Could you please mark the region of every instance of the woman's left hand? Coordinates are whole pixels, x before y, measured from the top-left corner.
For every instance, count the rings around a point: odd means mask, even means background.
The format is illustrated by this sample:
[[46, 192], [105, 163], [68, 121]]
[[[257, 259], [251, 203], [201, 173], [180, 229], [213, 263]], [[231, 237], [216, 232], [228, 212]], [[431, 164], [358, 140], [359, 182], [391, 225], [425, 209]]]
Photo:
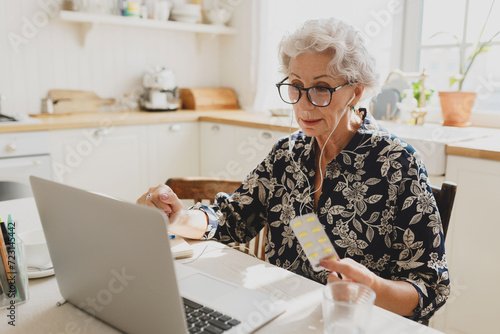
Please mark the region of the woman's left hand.
[[[381, 278], [364, 266], [350, 258], [345, 258], [338, 260], [334, 260], [325, 258], [320, 261], [320, 265], [331, 272], [328, 278], [328, 282], [347, 281], [351, 281], [363, 284], [371, 288], [372, 290], [377, 291], [377, 287]], [[340, 274], [342, 278], [337, 275]]]

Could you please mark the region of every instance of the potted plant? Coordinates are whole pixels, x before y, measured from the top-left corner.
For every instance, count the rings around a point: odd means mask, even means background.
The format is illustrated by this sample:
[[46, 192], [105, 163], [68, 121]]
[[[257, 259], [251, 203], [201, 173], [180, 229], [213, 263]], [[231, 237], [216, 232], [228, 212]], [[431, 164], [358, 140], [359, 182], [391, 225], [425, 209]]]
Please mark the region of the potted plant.
[[[491, 42], [496, 36], [500, 34], [500, 31], [496, 32], [493, 36], [486, 41], [481, 42], [482, 36], [496, 0], [493, 0], [489, 11], [476, 43], [470, 55], [464, 60], [463, 54], [460, 52], [459, 72], [450, 78], [450, 86], [458, 85], [458, 91], [440, 91], [439, 94], [443, 119], [443, 125], [448, 126], [457, 126], [461, 127], [470, 125], [469, 119], [471, 110], [474, 104], [477, 94], [474, 92], [462, 92], [463, 83], [477, 56], [482, 53], [489, 51]], [[457, 45], [461, 45], [456, 35], [450, 35], [457, 40]], [[435, 36], [442, 33], [442, 32], [432, 35]]]

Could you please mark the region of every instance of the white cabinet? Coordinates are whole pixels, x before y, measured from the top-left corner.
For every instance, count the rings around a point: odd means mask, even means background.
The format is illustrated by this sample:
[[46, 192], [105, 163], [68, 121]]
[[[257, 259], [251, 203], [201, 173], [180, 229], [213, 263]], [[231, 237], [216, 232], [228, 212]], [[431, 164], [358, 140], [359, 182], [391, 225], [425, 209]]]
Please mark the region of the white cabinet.
[[457, 183], [458, 187], [446, 243], [446, 248], [450, 271], [452, 287], [450, 299], [440, 312], [435, 317], [433, 326], [438, 329], [450, 334], [477, 333], [491, 333], [498, 332], [498, 300], [500, 300], [500, 289], [498, 289], [498, 279], [500, 275], [500, 267], [498, 263], [498, 257], [500, 253], [500, 218], [498, 213], [500, 181], [500, 161], [478, 159], [449, 155], [447, 159], [446, 179]]
[[203, 176], [237, 180], [243, 180], [266, 156], [279, 138], [288, 134], [284, 132], [267, 130], [238, 126], [205, 122], [200, 122], [200, 174]]
[[241, 168], [240, 179], [244, 179], [254, 168], [258, 166], [269, 153], [272, 148], [279, 138], [285, 136], [284, 132], [244, 127], [238, 127], [235, 128], [234, 146], [235, 144], [235, 160]]
[[198, 122], [187, 122], [183, 123], [175, 123], [148, 125], [148, 142], [149, 156], [148, 160], [149, 168], [149, 186], [155, 186], [164, 183], [169, 177], [176, 177], [197, 176], [199, 172]]
[[238, 166], [234, 158], [235, 154], [234, 141], [234, 126], [214, 123], [200, 122], [200, 135], [199, 139], [200, 155], [200, 175], [202, 176], [238, 180], [238, 177], [242, 170], [241, 166]]
[[198, 126], [196, 122], [145, 125], [93, 128], [71, 130], [51, 131], [51, 142], [52, 172], [54, 180], [81, 188], [104, 193], [115, 197], [133, 202], [150, 187], [163, 183], [170, 177], [195, 176], [199, 175]]
[[106, 126], [108, 127], [50, 131], [51, 146], [52, 172], [53, 180], [88, 190], [100, 192], [122, 199], [135, 202], [139, 195], [146, 191], [148, 187], [147, 163], [146, 126]]

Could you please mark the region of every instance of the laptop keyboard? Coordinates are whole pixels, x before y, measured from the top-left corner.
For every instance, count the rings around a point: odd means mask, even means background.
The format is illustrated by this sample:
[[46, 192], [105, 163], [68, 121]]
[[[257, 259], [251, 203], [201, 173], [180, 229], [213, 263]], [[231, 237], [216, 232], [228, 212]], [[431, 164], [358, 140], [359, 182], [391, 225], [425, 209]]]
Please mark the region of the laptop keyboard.
[[221, 313], [185, 298], [183, 298], [184, 306], [189, 333], [202, 333], [219, 334], [224, 332], [239, 324], [239, 321]]

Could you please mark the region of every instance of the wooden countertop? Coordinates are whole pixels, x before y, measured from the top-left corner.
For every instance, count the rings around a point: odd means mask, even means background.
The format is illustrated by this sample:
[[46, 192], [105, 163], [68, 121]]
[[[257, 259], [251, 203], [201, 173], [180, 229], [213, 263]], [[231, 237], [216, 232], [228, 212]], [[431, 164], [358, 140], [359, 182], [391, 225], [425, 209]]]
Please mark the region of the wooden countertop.
[[500, 161], [500, 129], [498, 134], [494, 134], [490, 136], [471, 140], [453, 143], [446, 146], [446, 154], [460, 156], [483, 159]]
[[270, 115], [251, 113], [241, 110], [223, 110], [205, 111], [181, 110], [174, 112], [145, 112], [141, 111], [80, 113], [68, 114], [45, 114], [33, 115], [31, 116], [40, 122], [34, 123], [25, 123], [4, 125], [0, 126], [0, 133], [24, 132], [33, 131], [56, 130], [95, 127], [100, 127], [113, 125], [118, 126], [177, 122], [204, 121], [266, 129], [284, 131], [289, 131], [290, 121], [290, 117], [273, 117]]
[[[223, 110], [205, 111], [182, 110], [174, 112], [148, 112], [138, 111], [81, 113], [53, 115], [42, 114], [34, 116], [40, 122], [4, 125], [0, 126], [0, 133], [7, 133], [33, 131], [58, 130], [94, 127], [107, 127], [113, 125], [117, 126], [179, 122], [203, 121], [271, 130], [288, 132], [290, 128], [290, 117], [273, 117], [267, 114], [252, 113], [241, 110]], [[487, 129], [493, 134], [491, 136], [465, 141], [448, 144], [446, 148], [446, 154], [500, 161], [500, 130]], [[292, 123], [292, 131], [297, 130], [297, 124]]]

